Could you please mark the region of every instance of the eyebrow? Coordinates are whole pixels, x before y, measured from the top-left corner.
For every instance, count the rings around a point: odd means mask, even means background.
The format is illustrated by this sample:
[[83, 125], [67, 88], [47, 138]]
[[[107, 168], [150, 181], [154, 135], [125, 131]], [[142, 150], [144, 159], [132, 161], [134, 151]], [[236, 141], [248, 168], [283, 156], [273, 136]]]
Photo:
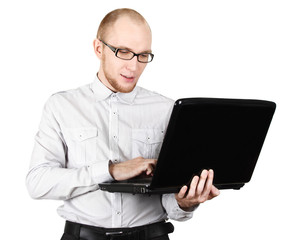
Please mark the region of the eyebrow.
[[[119, 46], [115, 48], [127, 50], [134, 52], [136, 52], [132, 49], [127, 47], [122, 46]], [[139, 53], [136, 54], [151, 53], [152, 53], [152, 50], [147, 50], [143, 51]]]

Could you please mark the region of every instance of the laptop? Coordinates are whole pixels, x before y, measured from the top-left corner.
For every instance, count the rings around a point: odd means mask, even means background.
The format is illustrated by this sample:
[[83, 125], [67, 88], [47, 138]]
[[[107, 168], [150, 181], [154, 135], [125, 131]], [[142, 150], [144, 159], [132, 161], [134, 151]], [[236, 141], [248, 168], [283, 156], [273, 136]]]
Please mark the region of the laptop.
[[261, 100], [239, 99], [205, 98], [185, 98], [180, 99], [175, 102], [156, 166], [152, 177], [145, 179], [136, 178], [124, 181], [118, 181], [103, 183], [99, 184], [100, 190], [111, 192], [120, 192], [136, 194], [154, 194], [177, 193], [183, 185], [189, 185], [194, 175], [199, 176], [203, 169], [214, 169], [214, 177], [213, 184], [219, 189], [239, 189], [249, 182], [251, 178], [258, 159], [276, 107], [274, 102]]

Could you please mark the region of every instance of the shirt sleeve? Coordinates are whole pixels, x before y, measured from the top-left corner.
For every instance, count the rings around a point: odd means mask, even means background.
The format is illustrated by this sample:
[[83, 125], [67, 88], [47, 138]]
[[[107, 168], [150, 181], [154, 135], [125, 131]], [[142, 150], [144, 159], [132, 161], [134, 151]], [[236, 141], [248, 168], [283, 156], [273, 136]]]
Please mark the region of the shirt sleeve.
[[191, 219], [193, 215], [193, 213], [198, 207], [199, 206], [194, 207], [191, 211], [185, 211], [180, 208], [175, 198], [175, 195], [173, 194], [165, 194], [163, 195], [162, 196], [162, 204], [169, 218], [173, 220], [180, 221], [185, 221]]
[[54, 115], [52, 104], [52, 96], [45, 105], [43, 112], [39, 130], [35, 138], [35, 143], [31, 159], [30, 168], [26, 178], [26, 183], [28, 191], [32, 198], [41, 199], [55, 199], [66, 200], [98, 189], [98, 183], [113, 180], [108, 170], [108, 162], [103, 161], [79, 168], [66, 168], [67, 158], [66, 154], [67, 150], [66, 144], [63, 138], [60, 126]]

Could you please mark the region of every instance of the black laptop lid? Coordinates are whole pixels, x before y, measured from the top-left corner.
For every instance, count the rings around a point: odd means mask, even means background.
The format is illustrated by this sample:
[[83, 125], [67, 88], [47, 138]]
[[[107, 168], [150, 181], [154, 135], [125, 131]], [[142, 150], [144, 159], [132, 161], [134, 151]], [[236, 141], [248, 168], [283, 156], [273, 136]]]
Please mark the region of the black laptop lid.
[[155, 188], [168, 187], [188, 184], [194, 175], [199, 175], [203, 169], [213, 169], [215, 174], [214, 179], [214, 185], [221, 189], [226, 188], [239, 188], [250, 181], [253, 172], [266, 136], [268, 129], [276, 107], [275, 103], [267, 101], [257, 100], [229, 99], [203, 98], [189, 98], [187, 99], [180, 99], [176, 101], [161, 150], [153, 179], [150, 187]]

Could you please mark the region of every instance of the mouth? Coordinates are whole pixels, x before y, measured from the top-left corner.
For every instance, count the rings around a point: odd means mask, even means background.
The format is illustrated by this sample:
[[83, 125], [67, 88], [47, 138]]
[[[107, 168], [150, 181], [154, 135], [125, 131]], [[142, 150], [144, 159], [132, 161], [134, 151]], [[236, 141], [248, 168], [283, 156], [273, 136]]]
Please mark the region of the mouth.
[[120, 74], [123, 78], [124, 79], [128, 82], [133, 82], [135, 78], [136, 77], [132, 76]]

